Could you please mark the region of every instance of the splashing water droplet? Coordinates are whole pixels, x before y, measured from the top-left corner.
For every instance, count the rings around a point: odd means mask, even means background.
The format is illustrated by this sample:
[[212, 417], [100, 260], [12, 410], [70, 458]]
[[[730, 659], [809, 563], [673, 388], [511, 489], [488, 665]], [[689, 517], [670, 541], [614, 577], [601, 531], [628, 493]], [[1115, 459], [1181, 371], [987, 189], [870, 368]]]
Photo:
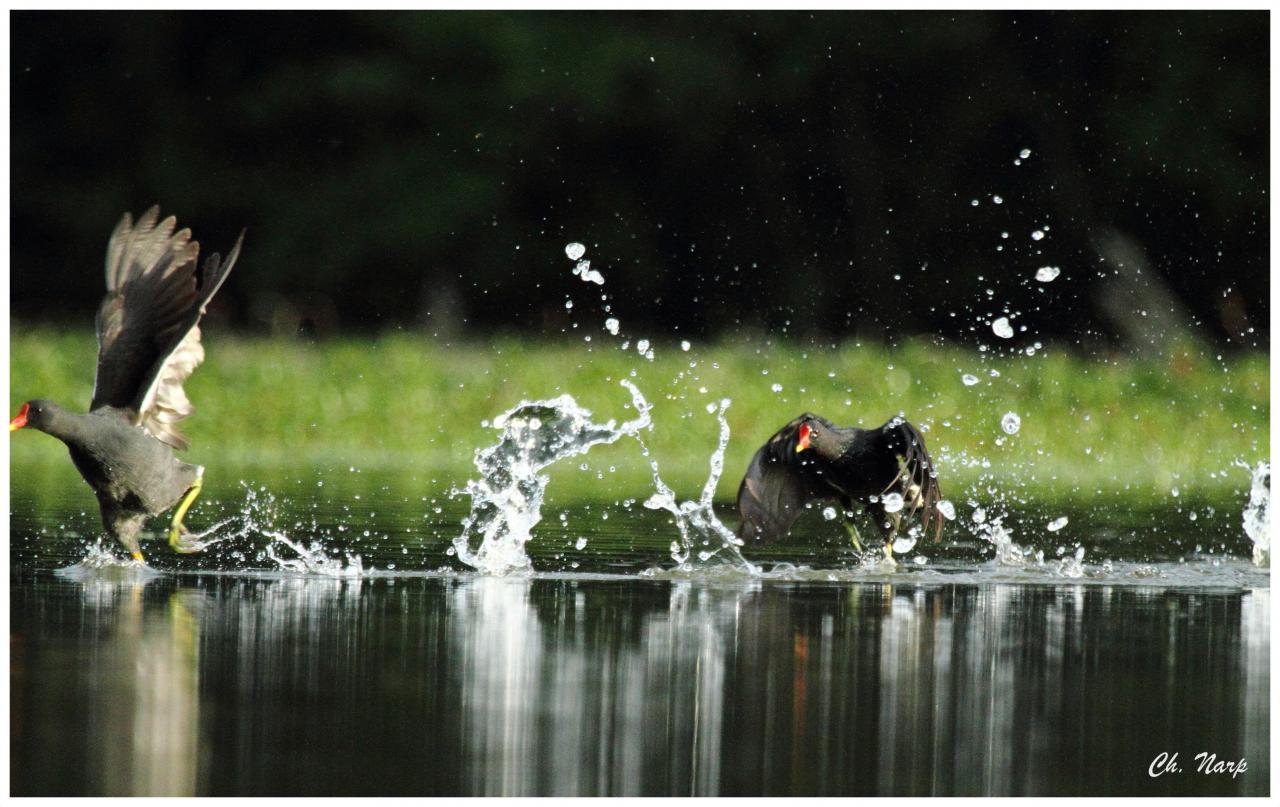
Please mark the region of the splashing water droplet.
[[1026, 159], [1030, 157], [1032, 153], [1030, 149], [1024, 148], [1019, 153], [1019, 157], [1022, 159]]
[[682, 351], [687, 352], [691, 349], [691, 343], [686, 340], [681, 340], [680, 346]]
[[671, 556], [683, 571], [693, 569], [691, 559], [695, 558], [704, 563], [717, 557], [753, 575], [759, 572], [758, 568], [742, 557], [739, 548], [743, 542], [719, 521], [714, 512], [713, 500], [724, 466], [724, 454], [729, 441], [730, 431], [725, 413], [731, 401], [727, 398], [720, 401], [716, 413], [720, 428], [718, 444], [710, 459], [710, 471], [698, 501], [678, 502], [674, 493], [661, 478], [656, 460], [650, 455], [641, 435], [636, 436], [649, 460], [656, 492], [643, 503], [647, 509], [665, 510], [674, 516], [681, 536], [680, 542], [671, 542]]
[[1037, 229], [1032, 232], [1030, 236], [1032, 240], [1037, 241], [1044, 239], [1045, 233], [1041, 230]]
[[783, 386], [778, 383], [774, 383], [771, 387], [771, 391], [775, 393], [779, 393], [783, 391]]
[[1007, 317], [1000, 317], [991, 323], [991, 327], [996, 336], [1005, 339], [1013, 338], [1014, 332], [1009, 320]]
[[917, 538], [910, 536], [898, 537], [893, 541], [892, 550], [895, 554], [905, 554], [911, 551], [917, 543]]
[[521, 403], [494, 419], [492, 427], [502, 432], [496, 445], [476, 451], [474, 462], [481, 478], [470, 480], [462, 491], [472, 498], [470, 514], [463, 521], [463, 532], [452, 542], [458, 558], [479, 571], [499, 575], [531, 567], [524, 548], [541, 516], [541, 504], [550, 477], [540, 472], [561, 459], [585, 453], [595, 445], [613, 443], [625, 436], [637, 436], [651, 425], [649, 405], [636, 386], [623, 379], [638, 416], [633, 420], [616, 426], [613, 421], [601, 425], [590, 421], [590, 414], [566, 394], [555, 399]]
[[1001, 426], [1004, 432], [1011, 435], [1016, 434], [1020, 429], [1021, 421], [1019, 415], [1013, 412], [1008, 412], [1001, 418]]
[[579, 537], [575, 543], [575, 547], [577, 550], [581, 550], [585, 549], [588, 544], [588, 539], [584, 537]]
[[902, 510], [904, 505], [904, 500], [902, 495], [896, 492], [890, 492], [884, 496], [882, 504], [883, 508], [886, 513], [896, 513]]
[[936, 506], [939, 513], [948, 520], [955, 520], [956, 516], [956, 512], [953, 503], [948, 500], [939, 500]]
[[823, 508], [822, 513], [823, 518], [828, 521], [836, 520], [838, 514], [837, 510], [833, 507], [828, 506], [828, 507]]
[[1063, 516], [1049, 522], [1046, 529], [1051, 532], [1057, 532], [1067, 525], [1069, 521], [1068, 517]]
[[979, 383], [979, 379], [975, 376], [971, 374], [964, 374], [962, 377], [962, 381], [965, 386], [971, 386], [975, 385]]
[[613, 335], [617, 335], [620, 327], [620, 323], [618, 319], [612, 317], [605, 320], [605, 327], [608, 332]]
[[576, 242], [571, 242], [565, 246], [565, 253], [568, 258], [573, 261], [579, 261], [585, 254], [586, 248], [582, 243]]
[[[1261, 567], [1269, 567], [1269, 513], [1270, 491], [1270, 463], [1264, 461], [1257, 464], [1251, 471], [1251, 484], [1249, 500], [1242, 514], [1243, 526], [1246, 533], [1253, 543], [1253, 560], [1255, 565]], [[1236, 462], [1240, 467], [1249, 468], [1242, 462]]]
[[595, 270], [591, 269], [591, 264], [589, 260], [580, 260], [575, 266], [573, 270], [573, 274], [580, 277], [584, 282], [589, 282], [598, 285], [603, 285], [605, 280], [602, 274]]
[[1060, 268], [1056, 266], [1044, 266], [1037, 269], [1035, 276], [1036, 280], [1042, 283], [1047, 283], [1051, 282], [1059, 276], [1060, 272]]

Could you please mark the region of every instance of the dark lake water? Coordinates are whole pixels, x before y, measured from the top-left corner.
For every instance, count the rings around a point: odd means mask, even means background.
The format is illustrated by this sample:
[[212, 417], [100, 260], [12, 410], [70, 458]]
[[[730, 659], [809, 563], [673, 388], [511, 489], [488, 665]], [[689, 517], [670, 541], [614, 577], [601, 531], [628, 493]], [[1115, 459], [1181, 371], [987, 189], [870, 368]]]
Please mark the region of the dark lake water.
[[[982, 543], [962, 538], [927, 548], [929, 563], [861, 570], [843, 542], [818, 534], [759, 558], [767, 573], [670, 573], [670, 527], [661, 516], [606, 504], [549, 509], [531, 551], [537, 572], [500, 578], [466, 573], [443, 552], [461, 514], [377, 494], [282, 497], [273, 511], [274, 528], [334, 559], [339, 578], [284, 569], [263, 551], [267, 533], [247, 530], [201, 557], [176, 559], [155, 542], [144, 543], [155, 571], [112, 565], [66, 570], [85, 557], [97, 514], [79, 499], [37, 500], [20, 486], [11, 491], [11, 788], [14, 795], [53, 794], [561, 794], [741, 795], [1265, 794], [1269, 792], [1269, 575], [1244, 559], [1236, 512], [1187, 522], [1127, 511], [1108, 518], [1088, 508], [1070, 512], [1085, 563], [1063, 570], [1058, 535], [1019, 533], [1048, 558], [1021, 568], [998, 566]], [[203, 524], [240, 510], [243, 494], [228, 492], [197, 510]], [[1196, 771], [1200, 753], [1245, 765], [1241, 773]], [[1152, 761], [1176, 753], [1179, 771], [1151, 777]], [[1045, 513], [1028, 504], [1023, 522], [1043, 522]], [[347, 561], [347, 553], [361, 555], [360, 574]]]

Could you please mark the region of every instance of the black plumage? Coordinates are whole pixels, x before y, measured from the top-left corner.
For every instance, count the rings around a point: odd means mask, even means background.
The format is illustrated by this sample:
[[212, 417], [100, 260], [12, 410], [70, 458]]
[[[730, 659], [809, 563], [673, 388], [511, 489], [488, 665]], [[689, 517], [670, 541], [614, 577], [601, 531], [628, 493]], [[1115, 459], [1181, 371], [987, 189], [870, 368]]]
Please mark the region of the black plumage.
[[[817, 415], [805, 413], [779, 430], [755, 453], [738, 489], [737, 505], [741, 519], [738, 535], [744, 541], [771, 542], [785, 536], [806, 505], [817, 500], [835, 500], [847, 511], [860, 503], [873, 517], [887, 542], [893, 539], [903, 519], [919, 515], [923, 532], [940, 539], [943, 519], [937, 507], [942, 495], [933, 465], [919, 430], [902, 418], [894, 418], [875, 429], [842, 428]], [[885, 495], [896, 492], [904, 498], [902, 510], [891, 513], [884, 510]]]
[[136, 536], [147, 517], [167, 511], [182, 500], [170, 530], [170, 544], [179, 551], [191, 550], [183, 541], [182, 518], [201, 486], [203, 468], [178, 460], [173, 449], [187, 449], [189, 442], [176, 425], [194, 410], [181, 386], [203, 359], [199, 321], [208, 303], [234, 267], [243, 239], [243, 232], [224, 263], [216, 253], [208, 258], [197, 273], [198, 244], [187, 229], [176, 230], [173, 216], [159, 221], [159, 209], [153, 206], [135, 223], [127, 212], [109, 238], [106, 263], [107, 293], [97, 312], [98, 361], [92, 400], [88, 414], [71, 413], [46, 400], [29, 400], [10, 423], [10, 431], [28, 426], [57, 437], [67, 445], [74, 464], [98, 497], [104, 527], [139, 561], [142, 557]]

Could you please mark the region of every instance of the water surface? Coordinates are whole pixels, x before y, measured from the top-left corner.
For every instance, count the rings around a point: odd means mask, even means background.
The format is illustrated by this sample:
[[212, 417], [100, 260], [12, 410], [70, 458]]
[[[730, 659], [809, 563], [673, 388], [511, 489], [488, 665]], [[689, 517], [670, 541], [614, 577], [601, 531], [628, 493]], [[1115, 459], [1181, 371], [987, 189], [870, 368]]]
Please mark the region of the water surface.
[[[1000, 567], [990, 547], [957, 529], [947, 544], [922, 546], [930, 562], [883, 570], [860, 567], [846, 541], [818, 520], [792, 545], [752, 554], [766, 573], [671, 571], [669, 519], [612, 503], [549, 504], [530, 548], [536, 572], [500, 578], [471, 574], [446, 554], [462, 508], [389, 493], [375, 479], [360, 489], [279, 485], [270, 524], [330, 559], [360, 555], [359, 569], [338, 563], [339, 578], [283, 570], [262, 552], [270, 536], [248, 529], [201, 557], [174, 559], [157, 540], [144, 544], [155, 571], [117, 566], [65, 571], [84, 557], [97, 515], [72, 494], [61, 500], [14, 489], [11, 524], [11, 786], [14, 794], [777, 794], [781, 795], [1264, 794], [1269, 792], [1269, 574], [1251, 566], [1226, 504], [1188, 526], [1185, 514], [1069, 510], [1075, 541], [1031, 527], [1046, 520], [1046, 506], [1030, 504], [1007, 521], [1046, 562]], [[245, 492], [232, 488], [204, 503], [198, 527], [242, 512]], [[1248, 766], [1240, 775], [1195, 773], [1195, 755], [1203, 751]], [[1148, 770], [1158, 754], [1177, 752], [1183, 772], [1152, 778]], [[1079, 576], [1060, 565], [1078, 543], [1086, 549]]]

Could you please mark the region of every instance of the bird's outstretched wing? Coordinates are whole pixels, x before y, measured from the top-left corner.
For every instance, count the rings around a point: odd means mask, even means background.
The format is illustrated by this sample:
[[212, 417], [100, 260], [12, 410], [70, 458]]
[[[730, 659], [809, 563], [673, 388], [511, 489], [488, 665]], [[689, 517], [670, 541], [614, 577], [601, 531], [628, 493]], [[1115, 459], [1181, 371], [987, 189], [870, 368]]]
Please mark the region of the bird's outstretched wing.
[[107, 406], [130, 411], [136, 423], [158, 439], [180, 450], [190, 444], [175, 424], [194, 410], [181, 386], [203, 359], [198, 323], [208, 303], [234, 266], [243, 240], [243, 232], [225, 262], [216, 254], [206, 259], [197, 284], [197, 260], [200, 248], [188, 229], [175, 230], [176, 219], [171, 216], [159, 222], [159, 207], [152, 207], [135, 222], [127, 212], [113, 232], [108, 245], [106, 263], [106, 295], [97, 312], [96, 323], [99, 352], [91, 411]]
[[775, 433], [754, 455], [740, 484], [737, 496], [737, 506], [741, 519], [738, 535], [743, 541], [770, 542], [785, 536], [810, 499], [838, 496], [836, 491], [825, 485], [802, 464], [795, 451], [800, 424], [803, 418], [797, 418]]
[[938, 508], [942, 495], [933, 462], [927, 451], [923, 435], [915, 426], [901, 418], [894, 418], [881, 428], [892, 434], [891, 443], [898, 452], [899, 471], [884, 492], [896, 489], [902, 496], [909, 509], [908, 518], [919, 513], [923, 535], [927, 536], [932, 528], [934, 542], [941, 539], [944, 519]]

